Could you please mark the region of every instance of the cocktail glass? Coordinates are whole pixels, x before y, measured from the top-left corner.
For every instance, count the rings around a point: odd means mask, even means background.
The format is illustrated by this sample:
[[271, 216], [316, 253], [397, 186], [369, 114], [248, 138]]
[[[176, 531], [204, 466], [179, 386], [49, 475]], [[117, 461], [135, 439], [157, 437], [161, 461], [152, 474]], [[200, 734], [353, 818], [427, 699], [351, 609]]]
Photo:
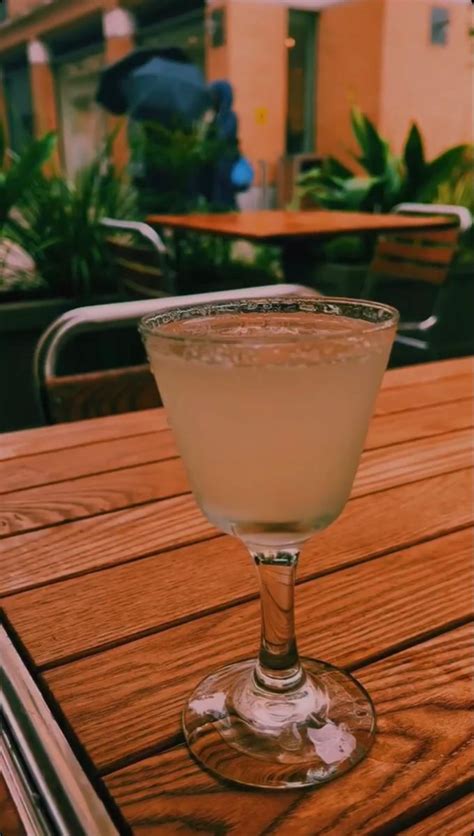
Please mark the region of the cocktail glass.
[[147, 352], [196, 500], [208, 518], [221, 529], [240, 538], [247, 547], [256, 566], [260, 585], [262, 625], [259, 658], [234, 662], [208, 675], [196, 688], [184, 708], [183, 725], [188, 746], [195, 758], [215, 775], [240, 784], [269, 788], [306, 787], [333, 779], [364, 758], [375, 735], [375, 712], [369, 695], [353, 676], [323, 661], [298, 657], [294, 623], [294, 584], [298, 558], [303, 542], [338, 518], [349, 496], [376, 398], [394, 338], [398, 317], [396, 310], [380, 304], [355, 300], [286, 297], [222, 302], [169, 309], [143, 319], [141, 329]]

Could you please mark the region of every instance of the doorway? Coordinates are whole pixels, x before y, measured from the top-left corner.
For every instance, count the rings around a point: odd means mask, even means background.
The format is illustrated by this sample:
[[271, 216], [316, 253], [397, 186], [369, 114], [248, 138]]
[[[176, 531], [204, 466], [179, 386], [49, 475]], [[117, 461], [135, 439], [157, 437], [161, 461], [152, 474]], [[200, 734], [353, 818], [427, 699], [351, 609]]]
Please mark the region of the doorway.
[[288, 60], [288, 103], [286, 133], [286, 150], [289, 155], [308, 153], [314, 151], [315, 141], [315, 91], [317, 13], [290, 9], [289, 14], [288, 35], [286, 41]]

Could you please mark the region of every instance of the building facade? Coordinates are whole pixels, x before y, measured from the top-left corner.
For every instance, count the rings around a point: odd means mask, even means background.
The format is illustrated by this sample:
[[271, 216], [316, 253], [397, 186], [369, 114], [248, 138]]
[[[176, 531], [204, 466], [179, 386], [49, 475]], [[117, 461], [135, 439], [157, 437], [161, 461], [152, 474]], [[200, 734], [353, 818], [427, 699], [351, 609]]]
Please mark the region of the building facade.
[[[451, 145], [472, 140], [472, 91], [471, 4], [466, 0], [206, 0], [0, 0], [0, 61], [2, 69], [0, 89], [0, 118], [6, 121], [10, 144], [18, 149], [28, 136], [58, 129], [60, 161], [71, 174], [93, 157], [102, 138], [118, 123], [95, 106], [95, 92], [102, 67], [122, 57], [136, 46], [180, 45], [204, 69], [209, 80], [225, 77], [234, 85], [243, 151], [256, 163], [259, 181], [276, 182], [282, 159], [295, 154], [334, 154], [346, 158], [352, 144], [349, 120], [350, 105], [356, 104], [369, 114], [383, 134], [399, 149], [410, 122], [415, 118], [423, 132], [430, 156]], [[127, 160], [126, 131], [120, 132], [113, 151], [119, 165]]]

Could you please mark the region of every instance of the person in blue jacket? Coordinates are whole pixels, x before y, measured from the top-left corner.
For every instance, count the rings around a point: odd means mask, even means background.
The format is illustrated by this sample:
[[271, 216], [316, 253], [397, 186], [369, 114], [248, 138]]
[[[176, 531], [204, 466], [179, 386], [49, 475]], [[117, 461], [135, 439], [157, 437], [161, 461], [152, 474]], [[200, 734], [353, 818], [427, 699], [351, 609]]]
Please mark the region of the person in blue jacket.
[[210, 89], [215, 115], [213, 123], [213, 130], [222, 150], [219, 151], [219, 155], [213, 166], [210, 200], [216, 207], [232, 209], [236, 208], [236, 189], [231, 178], [233, 168], [239, 156], [238, 119], [233, 107], [233, 90], [231, 84], [223, 79], [210, 84]]

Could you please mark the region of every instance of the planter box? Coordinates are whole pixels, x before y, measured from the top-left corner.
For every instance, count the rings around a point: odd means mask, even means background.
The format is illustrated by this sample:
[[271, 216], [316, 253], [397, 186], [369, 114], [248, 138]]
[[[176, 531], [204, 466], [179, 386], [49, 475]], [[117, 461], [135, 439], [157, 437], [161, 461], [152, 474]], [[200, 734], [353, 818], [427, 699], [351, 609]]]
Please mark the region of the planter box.
[[32, 362], [35, 345], [41, 334], [51, 322], [73, 306], [69, 299], [51, 299], [38, 301], [5, 303], [0, 306], [0, 432], [14, 430], [38, 425], [41, 421], [35, 399], [32, 370]]
[[[32, 363], [35, 347], [42, 333], [55, 319], [68, 310], [81, 306], [79, 301], [58, 298], [54, 299], [0, 304], [0, 432], [16, 430], [37, 426], [41, 423], [41, 415], [36, 402]], [[80, 336], [80, 351], [73, 342], [65, 349], [61, 362], [60, 374], [120, 367], [143, 362], [144, 354], [138, 335], [130, 331], [117, 330], [103, 335], [89, 334]], [[101, 297], [91, 300], [90, 304], [124, 301], [123, 297]]]

